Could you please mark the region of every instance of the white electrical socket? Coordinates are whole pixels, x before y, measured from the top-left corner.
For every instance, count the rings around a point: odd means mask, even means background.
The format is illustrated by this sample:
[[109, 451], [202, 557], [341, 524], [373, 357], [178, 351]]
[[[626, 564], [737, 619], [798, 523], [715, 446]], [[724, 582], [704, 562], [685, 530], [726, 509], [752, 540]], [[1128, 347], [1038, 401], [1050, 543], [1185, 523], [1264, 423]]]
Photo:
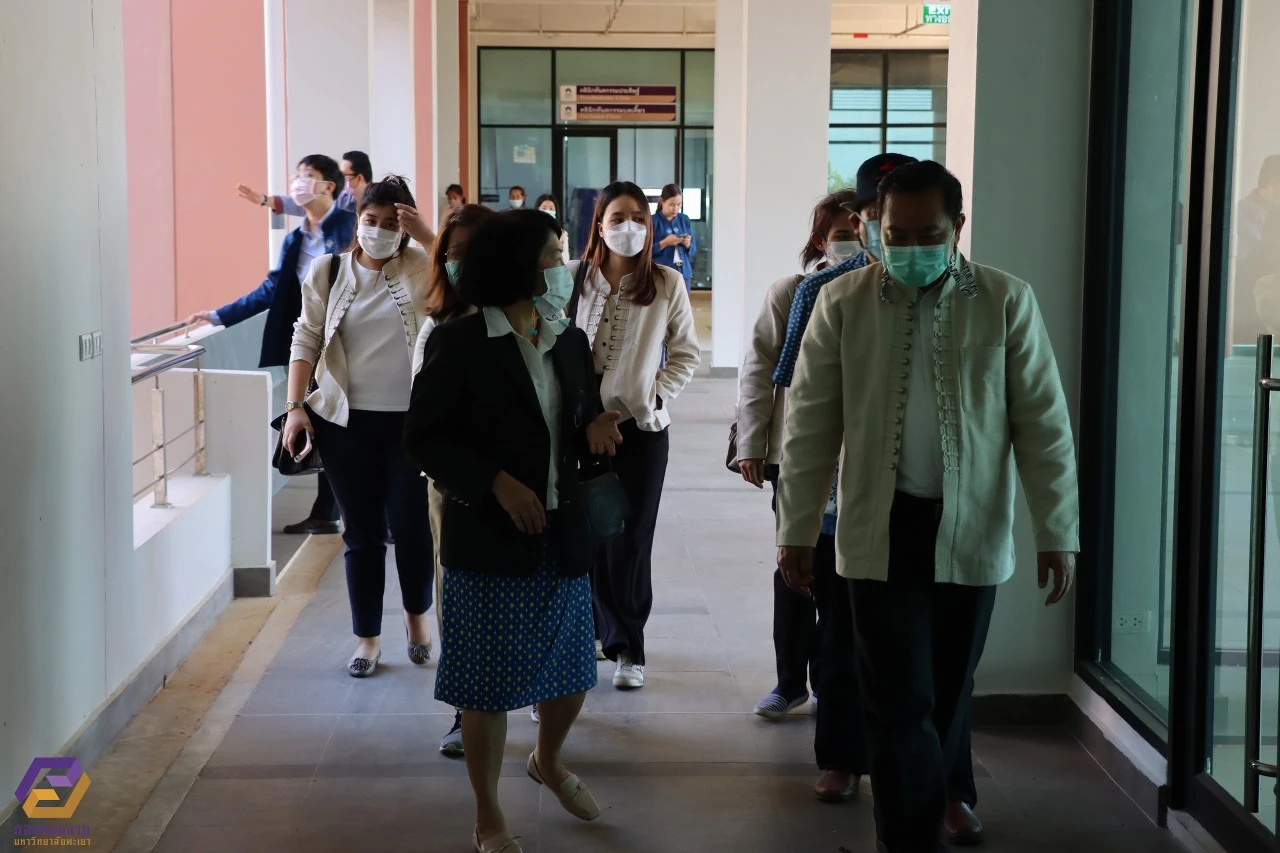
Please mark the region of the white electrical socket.
[[79, 355], [80, 361], [86, 361], [94, 358], [94, 344], [92, 334], [83, 334], [79, 336]]
[[1147, 632], [1147, 613], [1131, 613], [1129, 614], [1119, 614], [1115, 616], [1114, 634], [1142, 634]]

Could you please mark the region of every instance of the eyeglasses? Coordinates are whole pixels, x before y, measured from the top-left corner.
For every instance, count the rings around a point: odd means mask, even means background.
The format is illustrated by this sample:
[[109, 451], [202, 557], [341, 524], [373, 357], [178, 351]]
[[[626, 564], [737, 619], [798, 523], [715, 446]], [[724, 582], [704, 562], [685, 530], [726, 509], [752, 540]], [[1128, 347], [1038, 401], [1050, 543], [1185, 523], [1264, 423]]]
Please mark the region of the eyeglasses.
[[358, 176], [353, 173], [343, 173], [343, 176], [348, 182], [354, 179]]

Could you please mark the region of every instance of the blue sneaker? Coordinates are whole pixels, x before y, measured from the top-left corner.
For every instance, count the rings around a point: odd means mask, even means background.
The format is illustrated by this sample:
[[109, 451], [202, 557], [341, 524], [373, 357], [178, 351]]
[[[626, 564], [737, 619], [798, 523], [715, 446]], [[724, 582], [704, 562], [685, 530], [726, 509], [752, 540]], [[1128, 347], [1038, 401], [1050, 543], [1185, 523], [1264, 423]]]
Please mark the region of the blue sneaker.
[[794, 710], [804, 705], [810, 698], [807, 691], [791, 700], [776, 692], [771, 692], [758, 703], [755, 709], [755, 714], [770, 720], [780, 720]]

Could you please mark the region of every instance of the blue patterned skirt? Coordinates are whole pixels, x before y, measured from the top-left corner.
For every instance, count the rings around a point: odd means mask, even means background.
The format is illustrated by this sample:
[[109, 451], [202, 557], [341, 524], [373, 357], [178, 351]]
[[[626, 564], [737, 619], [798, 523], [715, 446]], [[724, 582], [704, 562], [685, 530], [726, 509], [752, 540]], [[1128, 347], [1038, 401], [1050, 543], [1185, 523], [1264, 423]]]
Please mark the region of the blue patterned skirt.
[[589, 691], [597, 682], [591, 590], [588, 576], [569, 579], [558, 574], [559, 550], [552, 537], [543, 533], [543, 557], [535, 576], [515, 577], [467, 571], [444, 571], [443, 641], [434, 698], [461, 709], [500, 713]]

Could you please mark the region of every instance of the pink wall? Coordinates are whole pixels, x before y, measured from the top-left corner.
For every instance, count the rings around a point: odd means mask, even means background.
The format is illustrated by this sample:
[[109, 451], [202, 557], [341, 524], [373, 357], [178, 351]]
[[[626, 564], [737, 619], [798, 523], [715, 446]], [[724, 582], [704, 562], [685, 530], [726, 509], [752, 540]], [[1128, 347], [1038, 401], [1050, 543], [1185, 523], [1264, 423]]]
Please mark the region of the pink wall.
[[134, 336], [173, 323], [176, 315], [174, 220], [173, 95], [171, 65], [170, 0], [123, 0], [123, 32], [124, 46], [130, 283], [130, 328]]
[[433, 60], [434, 42], [432, 7], [434, 0], [414, 0], [413, 17], [413, 60], [415, 131], [415, 166], [418, 185], [417, 198], [425, 210], [433, 210], [436, 200], [442, 195], [442, 189], [435, 186], [437, 178], [435, 165], [434, 136]]
[[200, 309], [215, 308], [255, 288], [264, 277], [265, 214], [236, 196], [235, 186], [241, 182], [262, 188], [267, 182], [265, 44], [263, 0], [221, 0], [216, 4], [181, 2], [173, 3], [172, 20], [175, 227], [176, 305], [178, 317]]

